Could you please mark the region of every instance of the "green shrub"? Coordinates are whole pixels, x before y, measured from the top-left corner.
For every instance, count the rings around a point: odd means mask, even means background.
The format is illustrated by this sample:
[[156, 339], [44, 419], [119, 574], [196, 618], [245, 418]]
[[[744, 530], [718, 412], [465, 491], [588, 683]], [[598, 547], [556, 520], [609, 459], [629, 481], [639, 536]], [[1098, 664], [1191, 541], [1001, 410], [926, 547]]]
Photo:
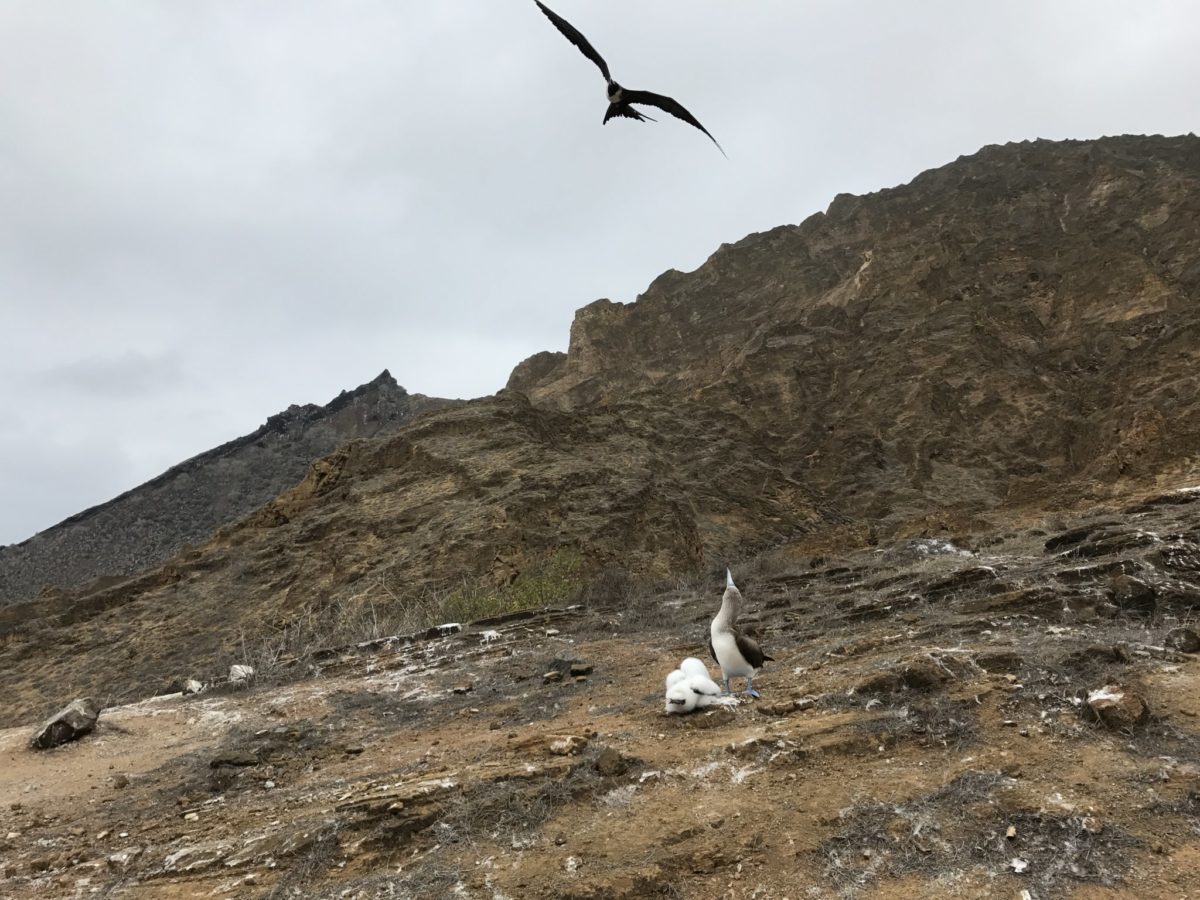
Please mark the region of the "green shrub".
[[539, 564], [525, 571], [512, 583], [501, 588], [481, 580], [465, 584], [447, 596], [443, 607], [446, 619], [465, 622], [508, 613], [548, 606], [569, 604], [577, 599], [583, 587], [582, 568], [582, 557], [574, 551], [561, 550]]

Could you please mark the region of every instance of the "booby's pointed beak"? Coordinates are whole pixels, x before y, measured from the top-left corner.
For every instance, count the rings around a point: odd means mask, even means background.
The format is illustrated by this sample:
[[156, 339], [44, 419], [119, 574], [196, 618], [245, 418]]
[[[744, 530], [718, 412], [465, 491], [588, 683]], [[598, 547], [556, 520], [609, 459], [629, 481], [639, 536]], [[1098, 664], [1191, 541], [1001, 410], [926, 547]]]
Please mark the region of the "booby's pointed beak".
[[736, 586], [732, 577], [731, 570], [727, 568], [727, 587], [736, 587]]

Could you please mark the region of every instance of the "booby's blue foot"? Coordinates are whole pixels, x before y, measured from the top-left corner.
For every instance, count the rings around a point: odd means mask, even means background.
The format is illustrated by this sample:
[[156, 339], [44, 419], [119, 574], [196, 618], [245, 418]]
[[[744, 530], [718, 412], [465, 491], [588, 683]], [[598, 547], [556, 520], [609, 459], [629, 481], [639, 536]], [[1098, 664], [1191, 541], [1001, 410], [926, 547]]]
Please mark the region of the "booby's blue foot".
[[724, 678], [723, 681], [724, 689], [723, 693], [730, 696], [733, 694], [730, 687], [728, 678]]
[[752, 678], [748, 678], [747, 681], [746, 694], [756, 699], [760, 698], [761, 696], [753, 687]]

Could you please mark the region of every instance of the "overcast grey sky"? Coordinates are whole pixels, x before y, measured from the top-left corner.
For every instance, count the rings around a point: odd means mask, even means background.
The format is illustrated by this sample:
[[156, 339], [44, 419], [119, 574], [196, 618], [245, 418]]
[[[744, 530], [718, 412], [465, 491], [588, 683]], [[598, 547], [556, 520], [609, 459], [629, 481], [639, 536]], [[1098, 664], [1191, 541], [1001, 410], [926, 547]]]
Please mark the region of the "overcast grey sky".
[[388, 368], [410, 392], [475, 397], [501, 388], [515, 362], [541, 349], [565, 349], [573, 310], [599, 297], [630, 302], [660, 271], [694, 268], [721, 244], [823, 210], [835, 193], [876, 191], [991, 143], [1023, 139], [1195, 131], [1200, 110], [1200, 6], [1188, 0], [1011, 0], [989, 4], [950, 0], [556, 0], [549, 4], [587, 34], [622, 83], [673, 95], [688, 107], [726, 148], [728, 161], [697, 131], [663, 114], [656, 125], [617, 120], [603, 127], [604, 83], [597, 69], [559, 35], [530, 0], [0, 0], [0, 544], [19, 541], [225, 440], [248, 432], [291, 403], [324, 402]]

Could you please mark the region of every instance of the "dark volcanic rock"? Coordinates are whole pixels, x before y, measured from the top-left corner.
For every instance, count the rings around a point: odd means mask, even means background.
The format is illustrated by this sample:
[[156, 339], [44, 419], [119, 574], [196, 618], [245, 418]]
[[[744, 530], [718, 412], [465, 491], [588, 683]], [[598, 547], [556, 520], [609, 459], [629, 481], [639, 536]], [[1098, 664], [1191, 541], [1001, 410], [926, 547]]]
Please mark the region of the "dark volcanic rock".
[[[341, 395], [326, 405], [295, 406], [270, 418], [258, 430], [189, 459], [148, 482], [98, 506], [83, 511], [21, 543], [0, 548], [0, 607], [30, 600], [46, 586], [73, 588], [97, 579], [109, 579], [110, 584], [159, 564], [190, 545], [205, 542], [216, 529], [240, 519], [301, 480], [311, 463], [347, 440], [393, 431], [421, 412], [451, 402], [407, 393], [386, 370], [373, 381]], [[57, 595], [52, 590], [41, 598], [42, 605], [54, 605]]]
[[1118, 574], [1113, 577], [1111, 583], [1111, 596], [1114, 603], [1124, 609], [1134, 609], [1153, 613], [1156, 603], [1157, 592], [1154, 587], [1141, 580], [1128, 575]]
[[101, 710], [98, 704], [89, 698], [75, 700], [44, 723], [38, 730], [31, 740], [31, 746], [35, 749], [48, 749], [80, 738], [93, 730], [100, 714]]
[[1195, 653], [1200, 651], [1200, 636], [1192, 628], [1180, 627], [1171, 630], [1164, 636], [1164, 646], [1185, 653]]

